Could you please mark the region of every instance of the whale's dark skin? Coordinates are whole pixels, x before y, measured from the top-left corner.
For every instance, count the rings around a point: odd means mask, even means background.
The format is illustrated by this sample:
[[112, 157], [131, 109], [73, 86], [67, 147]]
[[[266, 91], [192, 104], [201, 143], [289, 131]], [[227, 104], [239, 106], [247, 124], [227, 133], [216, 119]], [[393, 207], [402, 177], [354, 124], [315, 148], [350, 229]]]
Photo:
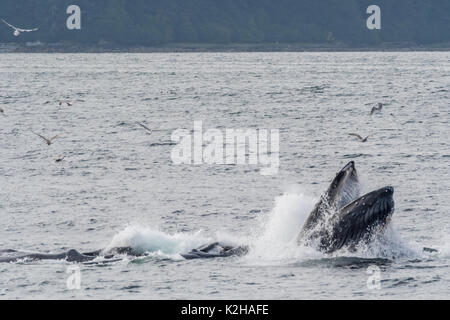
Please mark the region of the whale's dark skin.
[[[123, 247], [121, 248], [115, 248], [109, 251], [105, 254], [103, 250], [81, 253], [73, 249], [66, 252], [56, 254], [34, 253], [29, 253], [12, 250], [0, 250], [0, 263], [8, 263], [22, 261], [51, 260], [64, 260], [68, 262], [72, 262], [83, 263], [92, 261], [99, 257], [103, 257], [103, 261], [116, 261], [114, 258], [119, 254], [126, 254], [130, 256], [138, 257], [143, 255], [143, 253], [137, 252], [129, 247]], [[181, 256], [188, 260], [195, 259], [199, 259], [225, 257], [236, 255], [245, 255], [248, 251], [248, 246], [238, 246], [234, 247], [219, 242], [215, 242], [192, 250], [190, 252], [181, 254]]]
[[0, 262], [6, 263], [11, 262], [15, 262], [25, 260], [29, 261], [32, 260], [65, 260], [69, 262], [83, 262], [92, 260], [96, 258], [95, 256], [90, 256], [80, 253], [75, 250], [69, 250], [69, 251], [57, 254], [30, 253], [16, 251], [14, 250], [7, 250], [7, 252], [3, 250], [3, 253], [8, 253], [6, 256], [0, 257]]
[[140, 256], [141, 254], [128, 247], [122, 248], [115, 248], [111, 250], [106, 253], [102, 250], [93, 251], [91, 252], [81, 253], [76, 250], [72, 249], [66, 252], [59, 253], [55, 254], [35, 253], [22, 252], [14, 250], [0, 250], [0, 263], [8, 263], [22, 261], [50, 260], [64, 260], [68, 262], [77, 262], [79, 263], [91, 261], [101, 256], [106, 260], [110, 260], [119, 254], [127, 254], [135, 256]]
[[393, 187], [388, 186], [369, 193], [355, 200], [340, 210], [338, 214], [331, 217], [328, 228], [322, 228], [319, 232], [315, 231], [309, 239], [310, 242], [315, 236], [319, 241], [319, 249], [327, 253], [332, 253], [342, 248], [347, 248], [354, 251], [356, 245], [362, 242], [369, 243], [381, 230], [382, 232], [390, 221], [394, 210], [394, 202], [393, 197], [394, 191]]
[[235, 247], [227, 245], [217, 242], [210, 244], [191, 250], [189, 253], [184, 254], [180, 254], [186, 259], [192, 259], [209, 258], [226, 257], [246, 254], [248, 251], [248, 246], [239, 246]]
[[299, 244], [314, 245], [320, 250], [327, 253], [332, 253], [342, 248], [354, 249], [356, 245], [362, 241], [368, 242], [382, 229], [388, 224], [394, 211], [394, 202], [393, 198], [394, 188], [389, 186], [369, 193], [359, 198], [358, 180], [354, 162], [352, 161], [345, 166], [336, 176], [331, 183], [327, 191], [320, 199], [307, 219], [299, 235], [297, 240]]

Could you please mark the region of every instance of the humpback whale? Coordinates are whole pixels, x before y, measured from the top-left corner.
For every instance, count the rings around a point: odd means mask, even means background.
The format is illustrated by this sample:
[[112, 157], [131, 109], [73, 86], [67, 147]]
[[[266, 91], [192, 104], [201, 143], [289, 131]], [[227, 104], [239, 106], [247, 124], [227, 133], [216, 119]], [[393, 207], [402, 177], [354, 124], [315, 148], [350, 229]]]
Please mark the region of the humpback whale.
[[[357, 172], [354, 161], [351, 161], [338, 172], [325, 193], [321, 197], [306, 220], [297, 238], [297, 243], [315, 247], [321, 251], [330, 254], [345, 247], [353, 251], [360, 242], [368, 243], [383, 230], [390, 221], [394, 210], [394, 202], [393, 198], [394, 188], [389, 186], [373, 191], [360, 197], [360, 191]], [[193, 250], [181, 256], [189, 259], [223, 257], [246, 254], [250, 249], [246, 246], [230, 247], [217, 242]]]
[[[368, 243], [381, 231], [385, 229], [386, 225], [390, 222], [394, 209], [394, 202], [393, 197], [394, 191], [393, 187], [389, 186], [373, 191], [353, 201], [335, 213], [330, 215], [328, 219], [318, 219], [316, 226], [311, 230], [305, 225], [298, 239], [298, 243], [310, 244], [315, 243], [320, 250], [327, 253], [331, 253], [342, 248], [347, 248], [354, 251], [356, 245], [362, 242]], [[327, 215], [322, 212], [323, 217]]]
[[5, 250], [1, 251], [2, 255], [0, 258], [0, 262], [6, 263], [11, 262], [15, 262], [23, 260], [65, 260], [69, 262], [83, 262], [95, 259], [95, 257], [89, 256], [72, 249], [66, 252], [61, 253], [57, 254], [29, 253], [12, 250]]
[[116, 256], [120, 254], [126, 254], [134, 256], [141, 256], [142, 253], [137, 252], [131, 248], [127, 247], [115, 248], [105, 253], [104, 250], [98, 250], [90, 252], [82, 253], [74, 249], [68, 250], [70, 251], [55, 254], [49, 253], [32, 253], [22, 252], [14, 250], [0, 250], [0, 263], [8, 263], [22, 261], [49, 260], [65, 260], [68, 262], [80, 262], [78, 263], [86, 262], [94, 260], [99, 257], [103, 257], [104, 260], [107, 261], [112, 259]]
[[353, 160], [340, 170], [323, 196], [320, 199], [308, 217], [297, 239], [299, 244], [314, 245], [320, 250], [327, 253], [331, 253], [342, 248], [353, 250], [358, 243], [371, 241], [379, 232], [383, 230], [390, 221], [394, 210], [394, 202], [393, 198], [394, 188], [389, 186], [376, 190], [359, 197], [359, 188], [357, 172]]
[[[377, 235], [382, 232], [390, 221], [394, 210], [393, 187], [387, 186], [361, 196], [355, 163], [351, 161], [338, 172], [328, 188], [316, 204], [301, 228], [297, 238], [297, 243], [312, 246], [325, 253], [330, 254], [343, 248], [354, 250], [359, 243], [368, 243]], [[73, 250], [57, 254], [27, 253], [10, 250], [0, 250], [0, 262], [14, 262], [22, 260], [65, 260], [69, 262], [88, 262], [100, 257], [110, 262], [117, 254], [126, 254], [132, 256], [141, 256], [145, 254], [127, 246], [106, 251], [100, 250], [84, 253]], [[244, 255], [249, 251], [249, 247], [244, 245], [238, 246], [232, 246], [218, 242], [213, 242], [180, 255], [186, 259], [212, 258]]]
[[[120, 248], [115, 248], [107, 252], [103, 250], [98, 250], [90, 252], [82, 253], [74, 249], [65, 252], [53, 254], [54, 253], [34, 253], [22, 252], [14, 250], [0, 250], [0, 263], [7, 263], [23, 261], [50, 260], [64, 260], [68, 262], [72, 262], [83, 263], [90, 262], [98, 258], [103, 258], [102, 262], [106, 262], [117, 261], [116, 257], [120, 254], [124, 254], [135, 257], [143, 256], [145, 253], [135, 251], [132, 247], [122, 247]], [[182, 253], [181, 256], [188, 260], [192, 259], [226, 257], [237, 255], [245, 255], [248, 251], [248, 246], [237, 246], [235, 247], [218, 242], [206, 245], [193, 249], [187, 253]]]

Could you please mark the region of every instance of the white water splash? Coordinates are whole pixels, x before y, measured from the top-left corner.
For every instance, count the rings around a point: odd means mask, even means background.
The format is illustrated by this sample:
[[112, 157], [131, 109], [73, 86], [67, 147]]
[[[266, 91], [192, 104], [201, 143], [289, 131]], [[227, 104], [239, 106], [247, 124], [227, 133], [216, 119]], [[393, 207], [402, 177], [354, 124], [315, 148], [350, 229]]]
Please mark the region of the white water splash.
[[297, 188], [276, 198], [274, 209], [266, 216], [261, 219], [259, 227], [260, 231], [255, 233], [255, 236], [249, 240], [250, 246], [250, 251], [246, 259], [253, 262], [260, 261], [284, 261], [319, 254], [311, 248], [306, 248], [297, 244], [297, 237], [306, 219], [314, 206], [316, 199], [307, 195]]
[[334, 253], [333, 256], [349, 256], [370, 259], [382, 258], [391, 260], [402, 259], [416, 259], [423, 257], [422, 248], [409, 243], [402, 239], [396, 230], [395, 225], [391, 222], [387, 227], [384, 233], [375, 238], [369, 244], [361, 242], [356, 248], [356, 251], [350, 251], [346, 249], [342, 249]]
[[139, 226], [128, 226], [122, 231], [115, 235], [108, 247], [107, 246], [106, 251], [118, 247], [130, 247], [139, 252], [158, 253], [161, 255], [177, 255], [181, 253], [187, 252], [192, 249], [199, 246], [212, 241], [212, 239], [203, 236], [201, 231], [194, 233], [178, 233], [171, 235], [151, 228]]
[[444, 258], [450, 258], [450, 235], [448, 234], [446, 234], [441, 237], [442, 241], [442, 243], [436, 247], [439, 256], [440, 256]]

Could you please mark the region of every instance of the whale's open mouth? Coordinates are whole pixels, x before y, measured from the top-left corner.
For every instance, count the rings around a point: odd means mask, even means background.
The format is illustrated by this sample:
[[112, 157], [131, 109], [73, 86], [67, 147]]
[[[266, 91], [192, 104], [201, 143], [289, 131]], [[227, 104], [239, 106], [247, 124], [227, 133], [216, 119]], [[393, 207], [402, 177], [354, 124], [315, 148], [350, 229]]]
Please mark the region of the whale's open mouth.
[[337, 209], [339, 209], [345, 206], [358, 197], [360, 190], [358, 177], [357, 172], [354, 161], [351, 161], [341, 170], [338, 173], [332, 183], [328, 192], [329, 196], [330, 204]]
[[320, 250], [329, 253], [340, 249], [344, 247], [351, 247], [361, 241], [370, 240], [374, 234], [378, 234], [386, 229], [390, 222], [394, 209], [394, 188], [389, 186], [373, 191], [359, 198], [360, 190], [357, 173], [355, 168], [355, 164], [352, 160], [340, 170], [332, 181], [326, 193], [322, 196], [308, 217], [301, 230], [298, 237], [298, 242], [305, 244], [318, 244]]
[[309, 234], [323, 223], [327, 211], [336, 211], [343, 207], [358, 197], [360, 190], [357, 172], [356, 170], [354, 161], [351, 161], [343, 167], [335, 176], [325, 194], [321, 196], [319, 201], [305, 222], [298, 236], [298, 242], [302, 242], [306, 235]]

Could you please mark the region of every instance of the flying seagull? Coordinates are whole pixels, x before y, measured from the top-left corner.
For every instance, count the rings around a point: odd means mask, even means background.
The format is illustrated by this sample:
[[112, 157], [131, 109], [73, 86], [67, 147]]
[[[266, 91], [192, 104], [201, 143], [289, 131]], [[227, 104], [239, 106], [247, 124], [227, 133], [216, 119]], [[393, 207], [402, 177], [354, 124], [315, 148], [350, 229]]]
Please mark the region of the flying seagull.
[[370, 136], [368, 136], [364, 138], [358, 134], [354, 133], [351, 133], [348, 135], [357, 137], [360, 141], [364, 143], [364, 142], [368, 142], [367, 141], [369, 137]]
[[377, 106], [374, 106], [371, 111], [370, 115], [372, 115], [376, 112], [381, 112], [381, 111], [383, 107], [382, 103], [378, 103]]
[[53, 143], [51, 142], [59, 136], [57, 135], [49, 139], [43, 136], [32, 131], [32, 133], [33, 133], [45, 141], [48, 144], [46, 145], [50, 145], [49, 146]]
[[22, 32], [33, 32], [38, 30], [38, 28], [30, 29], [24, 29], [18, 28], [10, 24], [3, 19], [1, 19], [4, 23], [13, 29], [14, 29], [14, 33], [13, 31], [14, 36], [18, 37]]
[[84, 102], [86, 101], [81, 99], [77, 99], [75, 100], [59, 100], [51, 101], [53, 100], [48, 100], [43, 103], [45, 105], [47, 105], [51, 103], [58, 103], [59, 106], [65, 105], [68, 106], [73, 106], [75, 103], [80, 102]]
[[58, 163], [63, 161], [65, 157], [66, 156], [59, 155], [59, 156], [56, 160], [55, 158], [55, 162], [57, 162]]
[[74, 100], [60, 100], [59, 102], [59, 106], [61, 106], [65, 104], [65, 105], [69, 107], [70, 106], [74, 106], [72, 105], [76, 103], [77, 102], [84, 102], [86, 101], [81, 99], [78, 99]]
[[143, 124], [139, 122], [136, 123], [146, 130], [151, 133], [152, 133], [152, 130]]

